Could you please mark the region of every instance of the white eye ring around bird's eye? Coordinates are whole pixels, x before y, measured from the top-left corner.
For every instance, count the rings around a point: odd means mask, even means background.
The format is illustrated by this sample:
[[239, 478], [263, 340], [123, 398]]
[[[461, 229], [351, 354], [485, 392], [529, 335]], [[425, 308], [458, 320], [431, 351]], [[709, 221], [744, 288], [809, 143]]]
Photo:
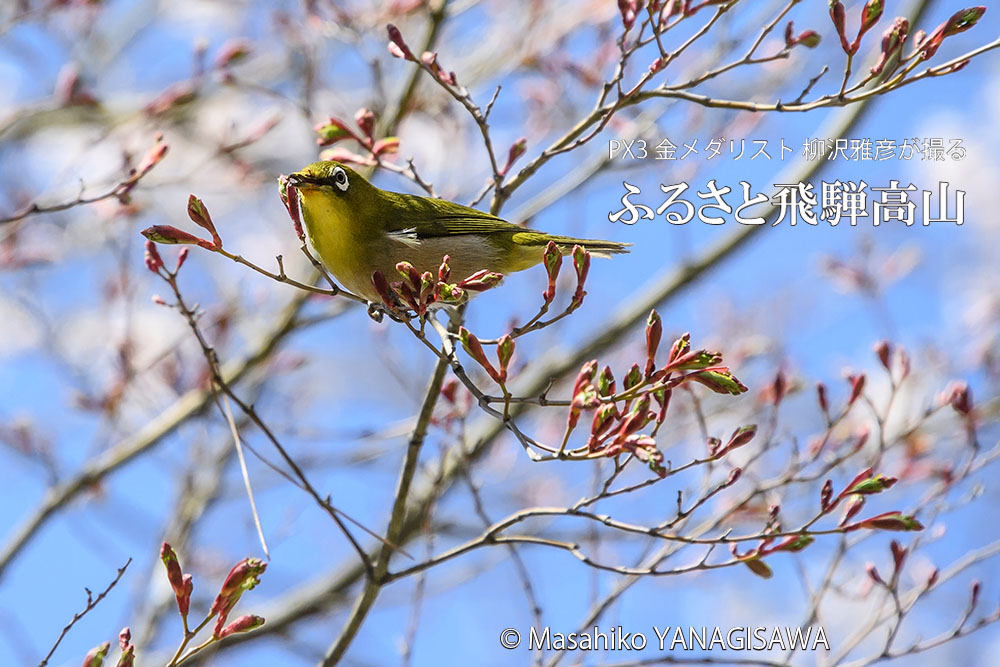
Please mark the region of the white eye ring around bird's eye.
[[333, 183], [342, 191], [347, 191], [349, 187], [349, 181], [346, 172], [340, 167], [336, 167], [333, 173]]

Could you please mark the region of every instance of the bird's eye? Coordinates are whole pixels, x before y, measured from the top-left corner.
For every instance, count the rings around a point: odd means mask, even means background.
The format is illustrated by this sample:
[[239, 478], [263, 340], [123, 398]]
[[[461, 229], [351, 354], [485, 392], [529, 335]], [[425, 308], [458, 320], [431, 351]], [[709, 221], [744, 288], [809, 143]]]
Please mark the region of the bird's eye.
[[348, 178], [346, 172], [340, 167], [336, 167], [333, 173], [333, 183], [342, 191], [347, 191], [349, 186]]

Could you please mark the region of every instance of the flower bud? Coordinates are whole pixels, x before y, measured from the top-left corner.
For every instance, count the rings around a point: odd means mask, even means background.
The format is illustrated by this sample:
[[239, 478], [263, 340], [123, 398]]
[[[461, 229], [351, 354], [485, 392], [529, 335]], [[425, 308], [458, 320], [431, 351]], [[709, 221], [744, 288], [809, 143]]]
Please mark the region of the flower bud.
[[253, 51], [248, 41], [241, 39], [232, 39], [224, 43], [216, 57], [215, 64], [215, 69], [223, 69], [228, 67], [232, 64], [246, 58]]
[[526, 152], [527, 139], [525, 137], [521, 137], [510, 146], [508, 153], [507, 161], [505, 165], [500, 171], [500, 175], [506, 175], [514, 162]]
[[395, 57], [414, 61], [416, 60], [412, 52], [404, 40], [398, 28], [392, 24], [388, 24], [387, 30], [390, 41], [388, 48], [391, 54]]
[[901, 545], [898, 541], [892, 540], [890, 544], [890, 550], [893, 558], [894, 568], [894, 573], [898, 574], [901, 570], [907, 554], [907, 549]]
[[104, 659], [107, 655], [110, 649], [110, 642], [106, 641], [100, 645], [91, 649], [86, 655], [83, 662], [83, 667], [103, 667], [104, 663]]
[[461, 281], [457, 284], [463, 289], [476, 292], [482, 292], [490, 289], [494, 287], [502, 281], [504, 277], [502, 274], [485, 270], [481, 270]]
[[878, 572], [876, 566], [872, 563], [866, 563], [866, 571], [869, 577], [874, 583], [879, 584], [885, 584]]
[[656, 311], [652, 310], [647, 320], [646, 331], [646, 349], [647, 359], [645, 371], [645, 376], [648, 378], [653, 372], [655, 368], [655, 357], [662, 335], [662, 322], [660, 317]]
[[616, 382], [610, 367], [606, 365], [598, 376], [597, 385], [598, 392], [601, 397], [608, 397], [614, 395], [616, 392]]
[[581, 304], [586, 293], [583, 289], [589, 272], [591, 258], [591, 254], [579, 245], [574, 245], [572, 253], [574, 268], [576, 272], [578, 281], [576, 291], [573, 297], [573, 305], [577, 308]]
[[152, 240], [147, 240], [145, 243], [145, 251], [144, 258], [147, 269], [154, 273], [158, 273], [159, 269], [163, 267], [163, 262], [161, 257], [159, 254], [155, 244]]
[[554, 300], [556, 285], [556, 281], [562, 262], [562, 256], [558, 247], [554, 241], [549, 241], [544, 251], [543, 257], [543, 261], [548, 277], [548, 285], [546, 290], [543, 294], [543, 298], [547, 304]]
[[459, 332], [459, 338], [461, 343], [467, 354], [475, 360], [489, 375], [494, 381], [498, 383], [502, 382], [500, 375], [493, 366], [487, 357], [483, 348], [478, 338], [464, 327], [460, 327]]
[[232, 634], [247, 632], [262, 626], [265, 622], [265, 618], [255, 615], [245, 615], [238, 618], [225, 627], [215, 635], [218, 639], [222, 639]]
[[314, 130], [318, 135], [316, 142], [318, 146], [330, 146], [342, 140], [350, 138], [357, 138], [353, 131], [342, 121], [331, 116], [326, 122], [320, 123], [314, 126]]
[[365, 108], [359, 108], [355, 114], [354, 119], [356, 124], [362, 132], [370, 141], [374, 127], [375, 119], [373, 112]]
[[375, 142], [372, 151], [376, 156], [380, 156], [390, 154], [394, 154], [398, 153], [400, 142], [399, 137], [392, 136], [383, 138]]
[[840, 39], [842, 48], [846, 54], [852, 55], [851, 45], [847, 42], [845, 22], [846, 24], [846, 15], [844, 6], [841, 0], [830, 0], [829, 5], [829, 12], [834, 25]]
[[164, 244], [186, 244], [195, 245], [213, 251], [217, 249], [215, 245], [211, 242], [200, 238], [169, 225], [155, 225], [142, 230], [141, 234], [153, 242]]
[[860, 373], [855, 375], [851, 375], [847, 378], [851, 385], [851, 392], [847, 404], [848, 407], [852, 405], [860, 397], [865, 385], [865, 374]]
[[715, 367], [691, 376], [691, 379], [707, 387], [717, 393], [723, 394], [738, 395], [749, 390], [740, 380], [730, 373], [729, 369], [725, 367]]
[[199, 198], [191, 194], [188, 201], [188, 214], [191, 220], [201, 227], [207, 230], [212, 236], [214, 244], [221, 249], [222, 241], [207, 209]]
[[865, 496], [856, 495], [854, 496], [850, 496], [845, 506], [843, 515], [838, 523], [838, 527], [843, 527], [857, 515], [865, 505], [866, 501]]
[[514, 339], [508, 334], [500, 339], [497, 344], [497, 353], [500, 369], [500, 375], [501, 381], [506, 381], [508, 366], [514, 352], [515, 346]]
[[895, 531], [916, 531], [923, 530], [924, 526], [911, 515], [906, 515], [898, 511], [894, 511], [881, 514], [844, 527], [848, 531], [864, 528], [869, 529]]

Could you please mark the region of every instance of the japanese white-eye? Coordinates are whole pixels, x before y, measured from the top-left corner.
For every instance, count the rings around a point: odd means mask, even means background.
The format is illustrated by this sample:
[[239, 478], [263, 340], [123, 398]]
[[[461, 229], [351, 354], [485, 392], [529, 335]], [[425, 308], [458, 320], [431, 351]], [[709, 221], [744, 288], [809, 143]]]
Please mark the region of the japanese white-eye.
[[344, 288], [377, 303], [379, 297], [372, 284], [372, 273], [378, 270], [391, 281], [397, 274], [396, 263], [407, 261], [419, 271], [436, 273], [444, 255], [450, 255], [451, 276], [465, 277], [483, 269], [505, 274], [526, 269], [542, 262], [545, 245], [553, 240], [565, 255], [577, 244], [598, 256], [627, 252], [626, 243], [559, 236], [529, 230], [479, 210], [445, 200], [380, 190], [350, 168], [336, 161], [323, 161], [311, 164], [289, 176], [287, 184], [297, 189], [303, 219], [310, 241], [324, 264]]

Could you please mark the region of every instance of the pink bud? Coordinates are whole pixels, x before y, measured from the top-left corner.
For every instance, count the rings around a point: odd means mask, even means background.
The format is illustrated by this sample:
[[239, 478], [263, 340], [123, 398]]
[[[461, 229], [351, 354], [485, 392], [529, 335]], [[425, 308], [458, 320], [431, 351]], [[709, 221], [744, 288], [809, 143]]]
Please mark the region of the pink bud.
[[215, 636], [219, 639], [224, 638], [232, 634], [238, 633], [247, 632], [262, 626], [265, 622], [265, 618], [255, 615], [245, 615], [238, 618], [218, 632]]
[[151, 241], [163, 244], [186, 244], [197, 245], [209, 250], [216, 250], [216, 247], [209, 241], [194, 236], [188, 233], [168, 225], [154, 225], [141, 231], [141, 234]]
[[525, 153], [526, 149], [527, 141], [525, 137], [521, 137], [510, 147], [506, 164], [500, 171], [501, 175], [507, 174], [509, 170], [516, 160]]
[[647, 319], [646, 334], [646, 351], [647, 359], [645, 371], [645, 376], [648, 377], [652, 374], [655, 368], [655, 355], [659, 346], [662, 334], [662, 320], [654, 308], [650, 313]]
[[400, 139], [397, 137], [385, 137], [375, 142], [372, 151], [376, 156], [398, 153], [400, 143]]
[[355, 122], [365, 137], [371, 139], [375, 121], [374, 113], [366, 108], [359, 108], [354, 116]]
[[100, 645], [91, 649], [86, 655], [83, 662], [83, 667], [103, 667], [105, 657], [106, 657], [110, 649], [110, 642], [105, 642]]
[[222, 247], [222, 241], [212, 220], [210, 213], [199, 198], [192, 194], [189, 197], [187, 210], [190, 218], [196, 224], [205, 229], [211, 234], [215, 245], [220, 248]]
[[890, 362], [892, 347], [888, 341], [883, 340], [879, 342], [874, 346], [874, 350], [880, 362], [886, 370], [891, 370]]
[[407, 45], [402, 36], [398, 28], [392, 24], [388, 24], [387, 30], [390, 41], [389, 50], [393, 56], [409, 60], [416, 60], [412, 52]]
[[250, 55], [252, 49], [249, 42], [243, 39], [232, 39], [224, 43], [216, 57], [215, 64], [215, 69], [224, 69]]
[[869, 577], [874, 583], [878, 584], [882, 584], [884, 583], [882, 579], [877, 570], [876, 566], [872, 563], [868, 563], [866, 566], [866, 571]]
[[158, 273], [159, 269], [163, 267], [163, 262], [161, 257], [159, 254], [155, 244], [152, 240], [147, 240], [145, 243], [145, 263], [147, 268], [154, 273]]

